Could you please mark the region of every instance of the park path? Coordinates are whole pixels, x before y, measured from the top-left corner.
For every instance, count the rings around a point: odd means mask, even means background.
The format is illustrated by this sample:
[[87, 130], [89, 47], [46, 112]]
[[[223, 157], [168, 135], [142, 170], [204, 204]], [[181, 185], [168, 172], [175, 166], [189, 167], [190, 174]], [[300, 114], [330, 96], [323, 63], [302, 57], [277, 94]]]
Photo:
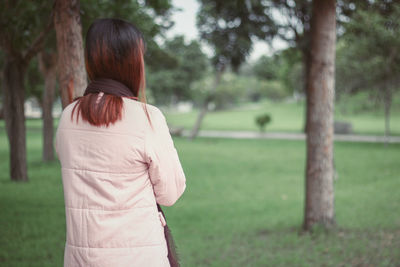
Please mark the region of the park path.
[[[212, 137], [240, 139], [269, 139], [292, 140], [305, 140], [305, 134], [301, 133], [269, 132], [265, 133], [250, 131], [228, 131], [206, 130], [200, 130], [198, 137]], [[341, 134], [335, 134], [334, 139], [335, 141], [354, 142], [381, 143], [385, 143], [386, 141], [389, 143], [400, 143], [400, 136], [390, 136], [388, 137], [372, 135], [363, 135]], [[184, 130], [182, 133], [183, 136], [188, 137], [191, 131]]]

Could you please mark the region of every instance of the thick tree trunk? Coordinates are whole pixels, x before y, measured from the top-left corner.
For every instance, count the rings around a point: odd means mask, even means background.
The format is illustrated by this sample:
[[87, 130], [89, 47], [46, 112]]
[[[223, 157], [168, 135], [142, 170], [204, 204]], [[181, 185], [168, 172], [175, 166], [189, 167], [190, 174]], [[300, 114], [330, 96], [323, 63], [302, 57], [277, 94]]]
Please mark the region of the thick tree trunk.
[[10, 159], [10, 176], [12, 181], [28, 181], [26, 150], [26, 134], [24, 110], [24, 96], [25, 92], [24, 87], [24, 79], [25, 65], [21, 59], [6, 54], [5, 62], [3, 72], [3, 85], [4, 99], [3, 103], [4, 107], [4, 116], [9, 143]]
[[52, 111], [53, 106], [56, 83], [56, 72], [57, 56], [55, 52], [49, 54], [42, 51], [39, 55], [39, 67], [44, 77], [45, 85], [42, 101], [42, 108], [43, 130], [43, 152], [42, 157], [43, 161], [50, 161], [54, 160], [53, 137], [54, 133], [54, 129]]
[[313, 0], [313, 12], [311, 26], [311, 60], [310, 70], [308, 78], [308, 106], [307, 149], [306, 182], [304, 229], [311, 230], [313, 226], [319, 224], [326, 228], [332, 227], [335, 223], [334, 214], [333, 159], [333, 133], [334, 88], [335, 56], [336, 30], [335, 7], [336, 5], [335, 0]]
[[57, 40], [58, 62], [58, 76], [60, 91], [61, 91], [62, 107], [65, 108], [76, 96], [82, 96], [87, 84], [86, 75], [84, 64], [84, 58], [82, 36], [82, 30], [80, 16], [80, 7], [79, 0], [56, 0], [54, 10], [54, 22]]
[[211, 91], [209, 96], [207, 97], [206, 98], [204, 102], [194, 125], [191, 133], [189, 137], [190, 141], [197, 137], [198, 134], [200, 130], [203, 120], [205, 116], [208, 111], [208, 107], [211, 101], [213, 100], [216, 89], [220, 83], [224, 71], [224, 67], [217, 67], [215, 80], [214, 83], [213, 88], [209, 91]]

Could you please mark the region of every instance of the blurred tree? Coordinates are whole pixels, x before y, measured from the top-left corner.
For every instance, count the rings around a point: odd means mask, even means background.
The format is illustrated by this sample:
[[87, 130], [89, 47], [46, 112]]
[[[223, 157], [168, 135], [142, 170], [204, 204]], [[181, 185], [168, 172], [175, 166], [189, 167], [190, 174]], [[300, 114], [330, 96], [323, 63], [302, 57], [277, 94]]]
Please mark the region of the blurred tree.
[[201, 50], [199, 43], [196, 41], [191, 41], [190, 43], [186, 44], [183, 36], [177, 36], [170, 40], [166, 40], [162, 48], [164, 52], [168, 54], [170, 58], [175, 60], [175, 64], [173, 65], [169, 62], [169, 68], [164, 68], [160, 69], [157, 65], [155, 71], [152, 71], [151, 65], [148, 77], [148, 83], [155, 99], [157, 104], [171, 104], [173, 105], [180, 101], [188, 100], [192, 99], [192, 95], [191, 84], [195, 81], [201, 79], [207, 68], [208, 60], [204, 53]]
[[[26, 89], [26, 98], [32, 97], [36, 98], [41, 107], [43, 124], [42, 139], [42, 157], [43, 161], [50, 161], [54, 160], [53, 136], [54, 132], [54, 125], [52, 113], [54, 99], [56, 92], [56, 73], [57, 57], [56, 52], [52, 49], [48, 49], [44, 48], [41, 52], [39, 52], [36, 58], [31, 61], [27, 70]], [[53, 31], [50, 35], [55, 35]], [[53, 38], [46, 38], [48, 40]]]
[[376, 96], [383, 100], [384, 105], [385, 123], [385, 136], [390, 136], [390, 112], [392, 104], [392, 100], [394, 92], [400, 90], [400, 25], [399, 21], [400, 13], [400, 1], [376, 1], [363, 8], [358, 8], [353, 15], [352, 19], [344, 25], [345, 32], [341, 41], [341, 45], [338, 51], [338, 83], [339, 92], [344, 93], [356, 93], [360, 91], [369, 91], [370, 95]]
[[[301, 56], [303, 77], [308, 77], [308, 73], [310, 68], [310, 39], [311, 41], [310, 27], [312, 4], [312, 0], [300, 0], [296, 1], [292, 0], [271, 0], [273, 7], [279, 11], [280, 19], [275, 19], [276, 27], [279, 28], [278, 35], [281, 39], [285, 40], [291, 47], [294, 47], [301, 52]], [[307, 95], [306, 87], [308, 87], [306, 78], [303, 78], [303, 92]], [[306, 119], [304, 129], [306, 132]]]
[[42, 136], [43, 144], [42, 157], [43, 161], [50, 161], [54, 160], [53, 138], [54, 134], [54, 129], [52, 112], [55, 95], [56, 84], [57, 78], [57, 55], [54, 50], [49, 52], [45, 50], [40, 52], [38, 56], [39, 66], [40, 71], [44, 78], [44, 89], [42, 93], [40, 100], [42, 110], [43, 128], [43, 138]]
[[270, 56], [263, 55], [257, 60], [253, 66], [253, 71], [256, 77], [260, 79], [267, 80], [274, 80], [278, 78], [279, 74], [279, 57], [278, 55]]
[[205, 99], [195, 124], [190, 135], [191, 140], [196, 137], [201, 126], [203, 119], [207, 112], [210, 103], [214, 97], [215, 90], [220, 82], [223, 73], [229, 65], [235, 72], [245, 60], [252, 48], [253, 40], [256, 38], [264, 40], [270, 40], [276, 33], [276, 29], [270, 11], [268, 1], [249, 0], [245, 1], [239, 0], [232, 1], [214, 0], [200, 0], [200, 10], [198, 14], [197, 23], [201, 38], [207, 42], [212, 47], [214, 54], [212, 61], [215, 73], [215, 80], [209, 94]]
[[290, 47], [277, 52], [272, 56], [262, 56], [252, 65], [252, 73], [259, 79], [266, 82], [269, 84], [268, 88], [271, 89], [270, 92], [266, 92], [268, 97], [274, 100], [280, 100], [290, 95], [290, 94], [295, 95], [302, 91], [302, 82], [303, 78], [301, 64], [301, 56], [298, 49]]
[[304, 230], [312, 230], [313, 226], [320, 224], [325, 228], [329, 228], [335, 224], [334, 213], [334, 198], [333, 177], [334, 173], [333, 162], [333, 124], [335, 65], [336, 23], [336, 0], [313, 0], [311, 28], [310, 67], [307, 78], [308, 105], [307, 112], [307, 153], [306, 176], [306, 191], [304, 223]]
[[54, 11], [54, 22], [57, 40], [58, 66], [58, 78], [61, 95], [62, 105], [63, 108], [70, 104], [75, 97], [82, 96], [87, 84], [87, 80], [84, 62], [84, 57], [82, 35], [82, 29], [80, 15], [80, 0], [55, 0]]
[[305, 85], [304, 79], [305, 80], [303, 69], [304, 70], [302, 61], [302, 57], [301, 53], [297, 48], [290, 47], [280, 52], [279, 56], [280, 60], [280, 66], [278, 75], [279, 79], [283, 84], [287, 92], [293, 94], [298, 101], [303, 94], [304, 90], [303, 86]]
[[45, 1], [39, 3], [28, 1], [13, 0], [13, 1], [6, 0], [1, 2], [0, 13], [0, 45], [4, 53], [4, 63], [2, 67], [3, 77], [3, 95], [4, 115], [10, 148], [10, 174], [11, 180], [20, 181], [28, 181], [26, 154], [26, 134], [24, 110], [25, 90], [25, 73], [31, 59], [42, 49], [45, 37], [49, 33], [53, 26], [53, 17], [51, 11], [52, 5]]

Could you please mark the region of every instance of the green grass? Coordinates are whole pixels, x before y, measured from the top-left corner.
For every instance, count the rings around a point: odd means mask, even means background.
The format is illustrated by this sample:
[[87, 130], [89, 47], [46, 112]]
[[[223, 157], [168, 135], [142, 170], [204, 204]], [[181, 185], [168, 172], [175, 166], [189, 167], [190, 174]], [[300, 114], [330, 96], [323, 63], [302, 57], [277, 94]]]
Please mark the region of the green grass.
[[[304, 121], [304, 103], [273, 102], [266, 100], [258, 103], [244, 103], [233, 108], [225, 110], [208, 112], [204, 120], [201, 129], [206, 130], [223, 130], [246, 131], [258, 131], [258, 127], [255, 123], [255, 117], [261, 114], [268, 113], [272, 116], [272, 121], [267, 127], [267, 132], [302, 132]], [[368, 103], [368, 98], [367, 94], [360, 94], [353, 96], [349, 96], [336, 104], [335, 111], [335, 119], [341, 121], [346, 121], [351, 123], [355, 134], [370, 135], [384, 135], [384, 115], [382, 107], [373, 107], [373, 105]], [[197, 110], [184, 113], [180, 113], [164, 110], [164, 112], [170, 125], [187, 129], [192, 129], [198, 114]], [[391, 111], [391, 118], [390, 123], [391, 135], [400, 136], [400, 93], [393, 98], [393, 105]], [[26, 127], [33, 130], [41, 131], [42, 123], [42, 119], [28, 119], [26, 122]], [[0, 129], [5, 129], [4, 121], [0, 120]], [[57, 117], [54, 124], [58, 123]]]
[[[335, 197], [337, 229], [329, 234], [319, 231], [310, 235], [299, 232], [303, 217], [305, 145], [300, 141], [206, 139], [198, 139], [193, 142], [178, 138], [175, 142], [187, 177], [187, 190], [175, 206], [166, 208], [167, 218], [177, 243], [183, 266], [397, 266], [400, 262], [400, 163], [400, 145], [385, 146], [380, 144], [335, 143], [336, 167], [340, 176], [335, 182]], [[0, 133], [0, 266], [14, 267], [37, 266], [62, 266], [63, 251], [65, 239], [65, 220], [59, 163], [41, 163], [41, 136], [39, 131], [29, 131], [28, 138], [29, 183], [15, 183], [9, 181], [7, 142], [4, 131]]]
[[[292, 103], [263, 101], [257, 104], [246, 104], [241, 107], [220, 111], [209, 112], [204, 119], [201, 129], [206, 130], [226, 130], [249, 131], [259, 131], [255, 122], [255, 117], [261, 114], [268, 113], [272, 116], [272, 121], [267, 127], [267, 131], [274, 132], [301, 132], [304, 124], [304, 103]], [[355, 113], [343, 114], [338, 108], [335, 113], [335, 119], [352, 123], [355, 134], [362, 134], [383, 135], [384, 131], [384, 118], [383, 111], [379, 109], [375, 111], [367, 111]], [[195, 123], [198, 113], [196, 110], [191, 112], [183, 113], [166, 112], [166, 116], [168, 121], [171, 125], [183, 127], [186, 129], [191, 129]], [[391, 123], [391, 131], [392, 135], [400, 135], [400, 111], [396, 105], [392, 111], [390, 125]], [[356, 103], [351, 103], [351, 105], [356, 105]]]

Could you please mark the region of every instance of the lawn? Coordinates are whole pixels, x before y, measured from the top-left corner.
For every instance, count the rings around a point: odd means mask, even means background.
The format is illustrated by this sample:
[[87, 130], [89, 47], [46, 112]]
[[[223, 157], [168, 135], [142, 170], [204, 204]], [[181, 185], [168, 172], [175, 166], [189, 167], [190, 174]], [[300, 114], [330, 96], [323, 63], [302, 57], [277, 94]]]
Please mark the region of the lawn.
[[[172, 207], [166, 208], [167, 219], [177, 242], [183, 266], [399, 266], [400, 260], [400, 163], [400, 145], [391, 145], [351, 143], [335, 143], [335, 163], [339, 176], [335, 183], [337, 229], [329, 234], [319, 230], [310, 236], [299, 231], [303, 215], [305, 146], [302, 141], [199, 139], [192, 142], [178, 137], [175, 141], [187, 178], [187, 189], [183, 197]], [[0, 266], [14, 267], [37, 266], [62, 266], [65, 232], [63, 197], [59, 163], [41, 163], [41, 131], [28, 131], [28, 141], [29, 183], [14, 183], [9, 181], [7, 142], [4, 131], [0, 133]]]
[[[255, 116], [266, 113], [271, 115], [272, 119], [271, 123], [267, 126], [267, 132], [302, 132], [304, 121], [304, 102], [276, 102], [264, 100], [258, 103], [243, 103], [232, 108], [224, 110], [208, 112], [204, 120], [201, 129], [206, 130], [223, 130], [246, 131], [259, 131], [255, 122]], [[370, 135], [384, 135], [384, 119], [383, 108], [379, 107], [374, 109], [362, 110], [362, 105], [365, 105], [365, 96], [360, 96], [348, 97], [348, 99], [337, 104], [335, 111], [335, 119], [341, 121], [351, 122], [355, 134]], [[198, 111], [194, 110], [190, 112], [175, 112], [170, 109], [162, 108], [170, 125], [187, 129], [192, 129], [198, 115]], [[391, 135], [400, 136], [400, 93], [394, 97], [390, 123], [391, 131]], [[28, 119], [26, 123], [27, 128], [41, 132], [42, 124], [42, 119]], [[5, 129], [4, 121], [0, 120], [0, 129]], [[56, 125], [59, 119], [55, 119]]]
[[[304, 103], [262, 101], [259, 103], [247, 103], [231, 109], [218, 111], [209, 112], [204, 119], [201, 130], [226, 130], [249, 131], [257, 131], [258, 129], [255, 123], [255, 116], [266, 113], [271, 115], [272, 119], [271, 123], [267, 126], [267, 131], [274, 132], [301, 132], [304, 124]], [[335, 120], [350, 122], [353, 127], [354, 133], [358, 134], [377, 135], [383, 135], [384, 131], [384, 117], [383, 110], [350, 112], [344, 113], [339, 105], [335, 112]], [[198, 114], [197, 110], [183, 113], [171, 112], [166, 112], [166, 116], [169, 123], [174, 126], [183, 127], [186, 129], [191, 129], [195, 122]], [[396, 99], [392, 111], [390, 123], [392, 135], [400, 135], [400, 101]], [[345, 104], [348, 106], [356, 105], [356, 103]]]

